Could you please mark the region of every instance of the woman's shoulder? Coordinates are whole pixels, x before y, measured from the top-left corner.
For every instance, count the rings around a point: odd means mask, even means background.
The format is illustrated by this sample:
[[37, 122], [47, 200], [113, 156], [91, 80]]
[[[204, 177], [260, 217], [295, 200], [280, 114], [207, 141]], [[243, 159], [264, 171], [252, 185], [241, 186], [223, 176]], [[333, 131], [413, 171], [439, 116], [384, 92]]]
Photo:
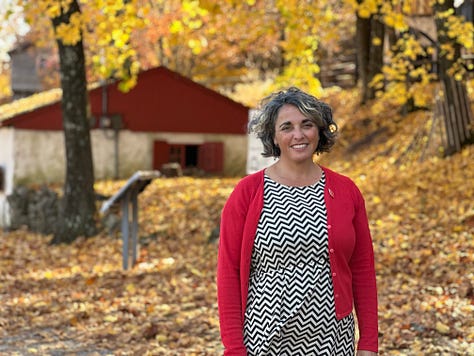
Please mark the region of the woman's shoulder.
[[353, 185], [354, 183], [352, 179], [348, 176], [344, 175], [340, 173], [330, 169], [324, 166], [320, 167], [322, 168], [324, 172], [327, 179], [331, 181], [335, 184], [339, 183], [340, 184], [349, 184]]
[[262, 185], [263, 183], [264, 170], [260, 170], [256, 172], [248, 175], [247, 175], [239, 180], [239, 181], [236, 186], [236, 189], [247, 190], [252, 190], [256, 189]]
[[259, 171], [248, 175], [240, 179], [237, 183], [229, 197], [225, 207], [238, 205], [239, 206], [248, 206], [252, 200], [260, 194], [257, 193], [261, 192], [263, 195], [263, 171]]
[[325, 173], [327, 184], [331, 187], [335, 189], [340, 189], [348, 191], [353, 191], [358, 194], [360, 193], [359, 188], [352, 178], [348, 176], [332, 170], [326, 167], [322, 167]]

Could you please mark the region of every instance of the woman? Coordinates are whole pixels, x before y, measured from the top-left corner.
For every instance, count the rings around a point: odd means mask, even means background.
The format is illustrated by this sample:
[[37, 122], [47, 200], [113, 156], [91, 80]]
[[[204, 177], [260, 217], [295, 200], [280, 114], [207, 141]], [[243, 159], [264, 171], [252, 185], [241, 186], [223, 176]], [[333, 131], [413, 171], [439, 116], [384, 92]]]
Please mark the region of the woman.
[[253, 123], [253, 130], [262, 141], [264, 149], [263, 156], [279, 158], [272, 166], [241, 179], [228, 199], [222, 212], [217, 275], [219, 311], [222, 341], [225, 348], [224, 355], [354, 355], [354, 319], [352, 311], [355, 306], [360, 334], [357, 355], [376, 355], [378, 348], [377, 295], [372, 242], [363, 198], [359, 190], [351, 180], [313, 162], [314, 153], [328, 152], [334, 143], [337, 129], [329, 106], [296, 87], [272, 95], [263, 101], [259, 115]]

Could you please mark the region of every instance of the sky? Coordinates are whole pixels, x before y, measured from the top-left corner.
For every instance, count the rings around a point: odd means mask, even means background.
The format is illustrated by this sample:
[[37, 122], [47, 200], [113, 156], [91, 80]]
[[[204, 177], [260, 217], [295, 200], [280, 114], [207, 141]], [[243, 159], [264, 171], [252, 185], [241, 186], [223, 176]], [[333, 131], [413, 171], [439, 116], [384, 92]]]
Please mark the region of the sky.
[[[24, 21], [21, 7], [14, 7], [12, 4], [12, 0], [0, 0], [0, 62], [5, 62], [9, 61], [8, 51], [11, 50], [16, 41], [17, 37], [25, 35], [29, 31], [29, 27]], [[4, 18], [9, 10], [13, 12], [6, 21]]]

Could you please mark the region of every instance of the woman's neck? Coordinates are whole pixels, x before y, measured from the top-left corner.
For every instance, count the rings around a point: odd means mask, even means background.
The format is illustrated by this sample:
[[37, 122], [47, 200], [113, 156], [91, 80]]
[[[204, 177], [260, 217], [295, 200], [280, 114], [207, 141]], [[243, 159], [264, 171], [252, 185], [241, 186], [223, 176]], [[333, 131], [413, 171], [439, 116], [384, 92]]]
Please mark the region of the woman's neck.
[[268, 168], [267, 167], [266, 173], [269, 177], [278, 182], [285, 185], [296, 186], [305, 186], [313, 184], [321, 178], [322, 170], [319, 165], [312, 162], [307, 162], [300, 164], [288, 164], [283, 161], [279, 161]]

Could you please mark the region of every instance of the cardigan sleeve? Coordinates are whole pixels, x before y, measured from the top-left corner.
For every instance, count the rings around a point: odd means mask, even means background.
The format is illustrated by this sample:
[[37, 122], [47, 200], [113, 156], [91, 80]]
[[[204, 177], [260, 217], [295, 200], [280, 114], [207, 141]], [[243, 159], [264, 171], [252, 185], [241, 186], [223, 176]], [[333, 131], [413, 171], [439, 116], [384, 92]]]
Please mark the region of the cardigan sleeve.
[[217, 293], [221, 336], [222, 342], [225, 348], [224, 355], [244, 356], [247, 354], [243, 339], [243, 327], [240, 282], [240, 269], [241, 249], [243, 232], [248, 206], [243, 198], [241, 186], [237, 185], [227, 201], [222, 211], [221, 219], [217, 269]]
[[357, 187], [355, 187], [355, 213], [353, 221], [356, 237], [356, 241], [353, 253], [350, 262], [350, 266], [352, 274], [352, 283], [355, 311], [356, 311], [360, 335], [357, 349], [378, 352], [378, 330], [377, 297], [376, 280], [373, 247], [364, 200], [361, 193]]

